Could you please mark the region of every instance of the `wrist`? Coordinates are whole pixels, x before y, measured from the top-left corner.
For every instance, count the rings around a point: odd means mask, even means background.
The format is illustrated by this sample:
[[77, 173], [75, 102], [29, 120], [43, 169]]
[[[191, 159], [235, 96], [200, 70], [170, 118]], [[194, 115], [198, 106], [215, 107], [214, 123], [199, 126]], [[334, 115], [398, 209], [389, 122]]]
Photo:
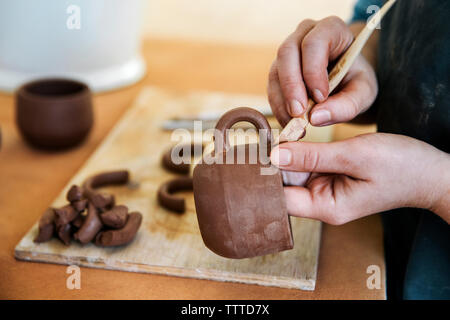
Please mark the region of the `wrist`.
[[432, 193], [430, 197], [432, 200], [431, 204], [426, 208], [438, 215], [442, 218], [448, 223], [450, 223], [450, 155], [442, 151], [438, 151], [439, 153], [437, 162], [435, 176], [433, 183], [434, 188], [430, 188]]

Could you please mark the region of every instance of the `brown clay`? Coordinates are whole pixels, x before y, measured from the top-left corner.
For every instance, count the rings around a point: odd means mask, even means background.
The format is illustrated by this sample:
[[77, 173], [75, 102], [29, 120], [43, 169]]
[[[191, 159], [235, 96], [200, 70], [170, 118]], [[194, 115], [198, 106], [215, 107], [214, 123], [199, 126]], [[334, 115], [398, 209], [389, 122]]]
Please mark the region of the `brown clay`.
[[141, 224], [142, 220], [142, 215], [138, 212], [131, 212], [124, 227], [120, 229], [100, 232], [97, 236], [95, 241], [96, 245], [106, 247], [123, 245], [131, 242], [134, 238]]
[[102, 212], [108, 210], [114, 206], [115, 202], [115, 198], [113, 195], [105, 193], [90, 192], [88, 195], [89, 200], [94, 206], [102, 211]]
[[111, 185], [122, 185], [128, 183], [129, 179], [129, 172], [126, 170], [119, 170], [113, 171], [103, 172], [92, 176], [87, 179], [83, 184], [84, 189], [88, 191], [92, 191], [95, 189]]
[[129, 179], [129, 172], [125, 170], [115, 171], [105, 172], [95, 175], [89, 178], [83, 183], [84, 195], [87, 198], [93, 203], [95, 207], [102, 209], [109, 209], [114, 206], [115, 200], [113, 195], [106, 194], [102, 194], [95, 190], [101, 187], [112, 185], [122, 185], [128, 183]]
[[80, 229], [84, 222], [85, 218], [84, 216], [80, 214], [81, 215], [77, 215], [79, 216], [71, 222], [71, 225], [77, 229]]
[[[194, 171], [193, 184], [195, 203], [200, 230], [205, 245], [214, 252], [222, 256], [230, 258], [247, 258], [269, 254], [294, 248], [290, 222], [285, 201], [281, 175], [279, 169], [273, 168], [275, 174], [269, 175], [261, 175], [261, 168], [271, 166], [261, 164], [258, 157], [258, 163], [254, 164], [248, 163], [248, 156], [245, 164], [208, 164], [204, 162], [197, 165]], [[267, 141], [263, 141], [260, 135], [260, 142], [270, 144], [270, 127], [264, 116], [257, 111], [249, 108], [239, 108], [227, 112], [219, 121], [216, 126], [219, 131], [215, 139], [215, 157], [225, 157], [227, 150], [231, 150], [226, 132], [235, 123], [241, 121], [249, 121], [259, 129], [267, 129]], [[246, 152], [252, 147], [259, 146], [246, 145], [233, 148], [236, 155], [238, 148], [244, 148]]]
[[188, 191], [193, 190], [193, 181], [191, 177], [180, 177], [168, 181], [160, 186], [157, 196], [159, 204], [163, 207], [174, 212], [181, 213], [185, 213], [185, 198], [175, 196], [174, 193], [181, 191]]
[[44, 79], [28, 83], [19, 88], [16, 94], [16, 119], [19, 130], [25, 139], [32, 145], [36, 147], [43, 148], [58, 149], [70, 147], [78, 144], [85, 139], [92, 127], [93, 123], [92, 97], [89, 88], [84, 84], [77, 81], [62, 79]]
[[83, 196], [83, 192], [82, 188], [76, 185], [73, 185], [69, 190], [67, 193], [66, 198], [70, 203], [81, 200]]
[[48, 208], [44, 213], [40, 219], [39, 222], [39, 227], [38, 225], [39, 232], [35, 239], [34, 238], [34, 242], [39, 243], [45, 242], [50, 240], [52, 237], [55, 230], [55, 227], [54, 222], [55, 216], [53, 208]]
[[125, 224], [127, 220], [128, 214], [128, 208], [123, 205], [119, 205], [114, 207], [110, 210], [105, 212], [100, 215], [100, 218], [104, 225], [116, 229], [122, 228]]
[[[176, 153], [175, 147], [172, 147], [164, 153], [162, 158], [161, 161], [162, 165], [165, 169], [174, 173], [186, 175], [190, 173], [190, 165], [191, 164], [182, 162], [184, 163], [177, 164], [172, 161], [172, 155], [175, 151]], [[192, 143], [191, 145], [190, 143], [191, 155], [191, 159], [194, 154], [196, 148], [198, 147], [202, 147], [202, 145], [200, 144], [196, 144]], [[183, 150], [188, 147], [190, 146], [187, 145], [183, 145], [179, 146], [179, 156], [183, 158]]]
[[69, 245], [71, 241], [72, 228], [70, 224], [65, 224], [63, 225], [57, 226], [57, 233], [59, 238], [65, 245]]
[[71, 204], [72, 206], [76, 211], [80, 212], [84, 211], [87, 207], [88, 201], [87, 199], [83, 199], [81, 200], [75, 201]]
[[72, 221], [78, 216], [79, 212], [72, 207], [70, 204], [60, 208], [54, 209], [55, 217], [55, 223], [57, 227], [70, 223]]
[[81, 228], [72, 236], [83, 244], [85, 244], [93, 240], [98, 232], [102, 227], [102, 223], [99, 217], [97, 210], [93, 204], [89, 202], [88, 209], [88, 213]]

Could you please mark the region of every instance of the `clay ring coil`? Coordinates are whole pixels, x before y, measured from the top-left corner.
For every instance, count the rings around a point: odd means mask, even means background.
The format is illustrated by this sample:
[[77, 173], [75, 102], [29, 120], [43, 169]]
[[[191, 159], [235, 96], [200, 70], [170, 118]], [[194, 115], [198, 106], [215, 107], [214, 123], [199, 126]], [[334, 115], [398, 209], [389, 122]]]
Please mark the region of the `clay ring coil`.
[[173, 194], [180, 191], [188, 191], [193, 190], [193, 179], [190, 177], [181, 177], [170, 180], [161, 185], [158, 191], [158, 196], [157, 194], [159, 204], [163, 207], [174, 212], [181, 213], [185, 213], [185, 199], [184, 199]]

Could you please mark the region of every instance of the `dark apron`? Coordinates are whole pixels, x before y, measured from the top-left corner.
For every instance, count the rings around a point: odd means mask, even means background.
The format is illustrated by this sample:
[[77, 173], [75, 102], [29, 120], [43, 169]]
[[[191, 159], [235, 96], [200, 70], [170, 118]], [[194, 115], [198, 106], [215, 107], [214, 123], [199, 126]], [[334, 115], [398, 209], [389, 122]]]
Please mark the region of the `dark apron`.
[[[378, 131], [405, 135], [422, 140], [446, 152], [450, 152], [450, 0], [399, 0], [382, 22], [379, 46], [377, 70], [379, 85], [379, 94], [373, 107], [376, 109]], [[405, 208], [382, 213], [387, 273], [387, 299], [450, 299], [450, 226], [437, 215], [425, 210]]]

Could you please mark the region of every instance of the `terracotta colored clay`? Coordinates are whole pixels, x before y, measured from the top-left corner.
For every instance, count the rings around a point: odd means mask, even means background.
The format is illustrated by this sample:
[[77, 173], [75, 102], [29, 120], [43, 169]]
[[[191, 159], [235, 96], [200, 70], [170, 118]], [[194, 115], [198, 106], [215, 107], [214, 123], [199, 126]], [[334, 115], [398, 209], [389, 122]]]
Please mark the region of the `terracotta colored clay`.
[[[190, 173], [190, 165], [189, 163], [185, 163], [183, 162], [179, 164], [174, 163], [172, 160], [172, 153], [176, 151], [174, 146], [164, 153], [162, 159], [161, 158], [162, 166], [167, 170], [178, 174], [182, 174], [186, 175]], [[202, 145], [200, 144], [193, 144], [193, 143], [189, 145], [191, 146], [185, 145], [183, 145], [179, 146], [179, 156], [183, 158], [183, 151], [186, 147], [190, 147], [191, 151], [191, 159], [194, 154], [196, 148], [198, 147], [202, 147]]]
[[73, 185], [69, 190], [67, 193], [66, 197], [68, 201], [72, 203], [73, 202], [81, 200], [83, 196], [83, 192], [82, 188], [76, 185]]
[[87, 207], [88, 201], [87, 199], [83, 199], [81, 200], [75, 201], [71, 203], [72, 206], [76, 211], [80, 212], [84, 211]]
[[123, 205], [119, 205], [114, 207], [110, 210], [105, 212], [100, 215], [100, 218], [104, 225], [108, 226], [109, 227], [117, 229], [122, 228], [125, 224], [127, 220], [128, 214], [128, 207], [127, 207]]
[[72, 221], [78, 216], [79, 212], [72, 207], [70, 204], [60, 208], [54, 209], [55, 217], [55, 223], [57, 227], [70, 223]]
[[72, 238], [83, 244], [89, 243], [102, 233], [101, 231], [104, 226], [115, 229], [118, 233], [109, 234], [105, 230], [104, 238], [98, 240], [101, 246], [112, 246], [124, 244], [132, 241], [141, 223], [142, 217], [140, 213], [136, 213], [128, 215], [128, 207], [121, 205], [115, 206], [115, 199], [113, 195], [105, 193], [100, 193], [95, 189], [103, 186], [128, 183], [129, 175], [128, 171], [114, 171], [112, 172], [106, 172], [93, 176], [86, 180], [82, 187], [74, 185], [68, 190], [66, 197], [70, 203], [63, 207], [56, 209], [49, 209], [44, 213], [39, 222], [39, 231], [34, 241], [38, 243], [50, 240], [54, 233], [64, 244], [69, 245]]
[[92, 191], [95, 189], [111, 185], [122, 185], [128, 183], [129, 179], [129, 172], [126, 170], [119, 170], [113, 171], [103, 172], [90, 177], [86, 180], [83, 184], [84, 189], [88, 191]]
[[83, 244], [85, 244], [93, 240], [102, 227], [102, 223], [99, 217], [97, 210], [93, 204], [89, 202], [88, 209], [88, 213], [81, 228], [72, 236]]
[[141, 224], [142, 220], [142, 215], [138, 212], [131, 212], [124, 227], [120, 229], [100, 232], [97, 236], [95, 241], [96, 245], [101, 246], [107, 247], [112, 246], [117, 246], [127, 244], [133, 240]]
[[51, 239], [55, 230], [54, 220], [55, 218], [54, 210], [52, 208], [48, 208], [44, 213], [40, 219], [39, 222], [39, 232], [35, 239], [34, 238], [34, 242], [39, 243], [45, 242]]
[[113, 207], [115, 203], [115, 199], [113, 195], [107, 194], [102, 194], [95, 190], [101, 187], [112, 185], [122, 185], [128, 183], [129, 179], [129, 172], [125, 170], [119, 170], [117, 171], [104, 172], [93, 176], [89, 178], [83, 183], [84, 195], [86, 197], [94, 204], [94, 206], [103, 210], [107, 210]]
[[71, 241], [72, 229], [72, 228], [70, 224], [66, 224], [58, 226], [57, 227], [57, 234], [59, 238], [65, 245], [69, 245]]
[[80, 229], [81, 227], [84, 223], [85, 218], [84, 216], [80, 214], [81, 215], [77, 215], [79, 216], [71, 222], [71, 225], [77, 229]]
[[42, 148], [60, 149], [70, 147], [78, 144], [86, 138], [93, 124], [93, 114], [91, 93], [88, 87], [84, 84], [73, 80], [57, 79], [44, 79], [28, 83], [19, 88], [16, 94], [16, 119], [19, 130], [25, 139], [34, 146]]
[[180, 177], [171, 180], [161, 185], [158, 191], [157, 195], [159, 204], [163, 207], [169, 210], [180, 213], [185, 213], [185, 202], [184, 198], [178, 197], [173, 194], [180, 191], [188, 191], [193, 190], [193, 181], [191, 177]]
[[102, 212], [110, 209], [114, 206], [115, 202], [115, 198], [113, 195], [105, 193], [100, 193], [94, 192], [88, 194], [89, 201], [97, 208]]
[[[222, 256], [230, 258], [247, 258], [269, 254], [293, 248], [293, 240], [289, 217], [286, 206], [281, 175], [279, 169], [273, 168], [275, 174], [269, 175], [261, 175], [261, 168], [269, 168], [270, 164], [262, 165], [258, 156], [258, 163], [253, 164], [249, 163], [247, 155], [245, 164], [208, 164], [204, 161], [195, 167], [193, 181], [194, 195], [198, 221], [202, 237], [206, 246], [214, 252]], [[262, 142], [270, 145], [270, 127], [264, 116], [257, 111], [249, 108], [237, 108], [226, 113], [219, 121], [216, 126], [218, 133], [215, 137], [215, 148], [214, 155], [218, 158], [225, 158], [230, 149], [226, 132], [234, 123], [241, 121], [249, 121], [259, 129], [267, 129], [267, 141]], [[232, 146], [236, 155], [238, 148], [244, 148], [245, 152], [258, 147], [254, 145]]]

